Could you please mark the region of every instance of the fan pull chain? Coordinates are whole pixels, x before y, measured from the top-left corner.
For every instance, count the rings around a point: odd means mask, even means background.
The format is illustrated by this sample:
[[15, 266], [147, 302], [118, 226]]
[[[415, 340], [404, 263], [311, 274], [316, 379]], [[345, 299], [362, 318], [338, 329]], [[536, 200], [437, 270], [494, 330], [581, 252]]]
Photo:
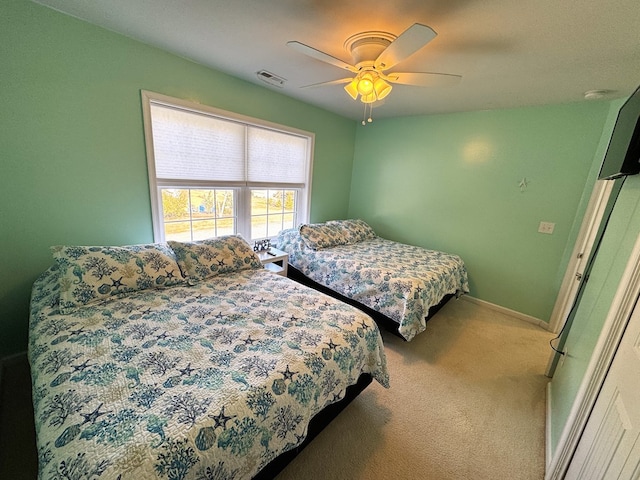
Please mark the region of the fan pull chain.
[[[372, 115], [373, 102], [367, 104], [365, 102], [364, 106], [363, 119], [361, 123], [365, 127], [367, 123], [371, 123], [373, 122]], [[367, 118], [367, 106], [369, 106], [369, 115]]]

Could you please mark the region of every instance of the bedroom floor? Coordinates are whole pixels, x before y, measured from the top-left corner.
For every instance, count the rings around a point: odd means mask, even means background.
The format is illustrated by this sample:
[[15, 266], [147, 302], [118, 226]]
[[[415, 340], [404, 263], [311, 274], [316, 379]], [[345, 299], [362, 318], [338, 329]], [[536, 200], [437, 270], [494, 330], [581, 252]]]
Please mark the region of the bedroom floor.
[[[385, 479], [394, 478], [430, 480], [488, 479], [539, 480], [544, 476], [545, 387], [548, 380], [544, 375], [549, 352], [548, 342], [553, 335], [535, 326], [464, 300], [452, 300], [429, 322], [427, 330], [408, 343], [387, 332], [383, 333], [392, 386], [388, 391], [374, 382], [344, 411], [278, 476], [277, 480], [310, 479]], [[25, 357], [14, 357], [2, 372], [3, 389], [0, 394], [0, 479], [31, 480], [36, 478], [36, 463], [28, 366]]]
[[392, 387], [388, 391], [374, 382], [349, 406], [278, 476], [276, 480], [318, 479], [373, 480], [395, 478], [429, 480], [489, 479], [540, 480], [544, 477], [545, 449], [545, 399], [547, 378], [544, 373], [550, 352], [548, 344], [553, 335], [541, 328], [468, 301], [453, 299], [430, 321], [427, 330], [408, 343], [383, 331]]

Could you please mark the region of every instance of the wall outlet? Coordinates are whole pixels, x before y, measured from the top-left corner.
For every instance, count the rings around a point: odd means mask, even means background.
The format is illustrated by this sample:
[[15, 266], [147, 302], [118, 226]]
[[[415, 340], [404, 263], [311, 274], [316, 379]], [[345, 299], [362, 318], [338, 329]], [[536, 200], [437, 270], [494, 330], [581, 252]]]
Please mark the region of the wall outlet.
[[555, 223], [549, 222], [541, 221], [539, 225], [538, 232], [540, 233], [549, 234], [553, 234], [554, 229], [555, 227]]

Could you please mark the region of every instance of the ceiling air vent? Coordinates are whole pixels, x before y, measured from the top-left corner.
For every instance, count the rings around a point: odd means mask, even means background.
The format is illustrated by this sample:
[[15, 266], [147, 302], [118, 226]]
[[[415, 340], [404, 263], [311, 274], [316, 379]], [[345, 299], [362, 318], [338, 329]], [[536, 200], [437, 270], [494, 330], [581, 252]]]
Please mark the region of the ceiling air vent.
[[257, 71], [257, 77], [262, 81], [270, 85], [280, 88], [284, 87], [285, 79], [265, 70]]

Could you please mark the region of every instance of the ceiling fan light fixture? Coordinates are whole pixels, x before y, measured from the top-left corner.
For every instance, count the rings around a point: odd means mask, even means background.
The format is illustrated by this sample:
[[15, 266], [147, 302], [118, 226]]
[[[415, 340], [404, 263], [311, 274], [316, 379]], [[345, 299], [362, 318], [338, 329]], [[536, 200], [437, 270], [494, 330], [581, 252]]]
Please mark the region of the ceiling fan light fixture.
[[387, 96], [392, 90], [392, 85], [387, 82], [382, 78], [378, 77], [374, 82], [374, 90], [377, 100], [381, 100]]
[[350, 82], [344, 86], [345, 91], [350, 95], [353, 100], [356, 100], [358, 96], [358, 78], [356, 77]]
[[361, 102], [367, 104], [369, 104], [374, 102], [377, 100], [375, 92], [373, 92], [367, 95], [362, 95], [360, 98]]
[[364, 96], [368, 96], [374, 92], [374, 79], [372, 73], [366, 72], [360, 76], [357, 86], [357, 90], [360, 95]]

